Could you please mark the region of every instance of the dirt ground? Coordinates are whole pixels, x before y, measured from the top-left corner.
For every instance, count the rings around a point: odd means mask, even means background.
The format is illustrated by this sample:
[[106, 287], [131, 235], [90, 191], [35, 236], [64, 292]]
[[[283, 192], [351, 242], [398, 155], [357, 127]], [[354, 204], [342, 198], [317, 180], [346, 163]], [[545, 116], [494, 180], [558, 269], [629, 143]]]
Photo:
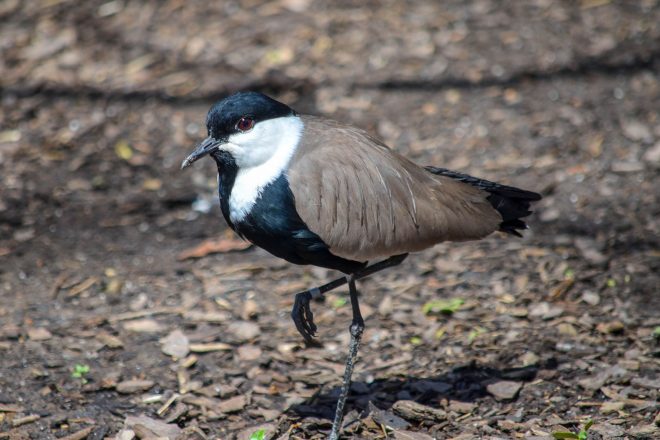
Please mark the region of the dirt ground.
[[206, 438], [211, 439], [318, 439], [327, 436], [347, 346], [350, 312], [343, 289], [312, 306], [319, 326], [318, 346], [305, 346], [289, 317], [294, 293], [337, 277], [337, 273], [287, 264], [255, 248], [246, 249], [225, 227], [216, 199], [215, 166], [207, 159], [182, 173], [178, 165], [204, 133], [204, 117], [211, 102], [233, 91], [252, 89], [272, 94], [302, 112], [325, 115], [363, 127], [419, 163], [441, 166], [543, 193], [523, 240], [496, 234], [478, 243], [443, 244], [410, 257], [403, 265], [360, 283], [366, 331], [345, 420], [345, 438], [384, 439], [550, 439], [555, 432], [578, 432], [592, 418], [588, 439], [660, 438], [660, 1], [589, 0], [405, 2], [284, 0], [268, 2], [6, 0], [0, 6], [0, 439]]

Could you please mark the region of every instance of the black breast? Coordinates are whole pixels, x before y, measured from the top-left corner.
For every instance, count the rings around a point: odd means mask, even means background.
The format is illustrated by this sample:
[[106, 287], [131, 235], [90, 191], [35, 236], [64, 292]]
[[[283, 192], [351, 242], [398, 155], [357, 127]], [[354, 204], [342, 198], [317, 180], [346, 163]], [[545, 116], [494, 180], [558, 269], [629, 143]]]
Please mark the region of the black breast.
[[352, 273], [364, 267], [366, 263], [349, 260], [333, 255], [320, 237], [310, 230], [296, 212], [294, 198], [285, 175], [282, 175], [264, 188], [251, 210], [242, 221], [233, 224], [229, 216], [229, 199], [238, 169], [233, 159], [228, 153], [220, 152], [213, 155], [218, 165], [220, 205], [223, 215], [229, 226], [241, 236], [272, 254], [295, 264], [309, 264], [341, 271], [345, 273]]

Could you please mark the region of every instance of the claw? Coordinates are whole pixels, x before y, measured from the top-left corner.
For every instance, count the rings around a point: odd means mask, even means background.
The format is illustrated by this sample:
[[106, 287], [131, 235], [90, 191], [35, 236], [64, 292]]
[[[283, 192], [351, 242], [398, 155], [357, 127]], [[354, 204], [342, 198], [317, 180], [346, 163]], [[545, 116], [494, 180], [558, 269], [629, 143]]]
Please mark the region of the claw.
[[313, 337], [315, 336], [317, 328], [313, 321], [313, 314], [310, 307], [312, 296], [309, 291], [307, 291], [296, 294], [291, 314], [293, 320], [296, 327], [299, 332], [308, 343], [313, 342]]

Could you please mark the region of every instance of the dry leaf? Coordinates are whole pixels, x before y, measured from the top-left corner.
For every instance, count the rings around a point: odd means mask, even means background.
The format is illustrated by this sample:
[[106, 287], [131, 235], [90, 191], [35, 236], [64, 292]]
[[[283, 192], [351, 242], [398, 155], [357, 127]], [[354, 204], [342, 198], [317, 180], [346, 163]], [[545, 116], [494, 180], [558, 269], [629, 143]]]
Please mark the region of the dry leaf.
[[210, 254], [244, 250], [253, 245], [249, 242], [235, 238], [220, 237], [206, 240], [200, 244], [192, 248], [182, 251], [177, 257], [179, 261], [188, 259], [201, 258]]

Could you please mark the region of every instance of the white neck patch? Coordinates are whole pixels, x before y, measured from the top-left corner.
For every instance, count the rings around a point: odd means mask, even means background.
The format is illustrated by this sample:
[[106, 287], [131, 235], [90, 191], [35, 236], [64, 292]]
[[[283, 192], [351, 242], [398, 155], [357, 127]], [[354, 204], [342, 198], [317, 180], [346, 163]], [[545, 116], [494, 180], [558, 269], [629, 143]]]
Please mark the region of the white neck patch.
[[300, 118], [296, 116], [287, 116], [258, 122], [250, 132], [237, 134], [230, 137], [226, 148], [233, 155], [238, 167], [238, 171], [229, 200], [230, 220], [234, 223], [240, 223], [249, 213], [266, 186], [278, 178], [287, 168], [291, 159], [297, 148], [301, 137], [304, 125]]

